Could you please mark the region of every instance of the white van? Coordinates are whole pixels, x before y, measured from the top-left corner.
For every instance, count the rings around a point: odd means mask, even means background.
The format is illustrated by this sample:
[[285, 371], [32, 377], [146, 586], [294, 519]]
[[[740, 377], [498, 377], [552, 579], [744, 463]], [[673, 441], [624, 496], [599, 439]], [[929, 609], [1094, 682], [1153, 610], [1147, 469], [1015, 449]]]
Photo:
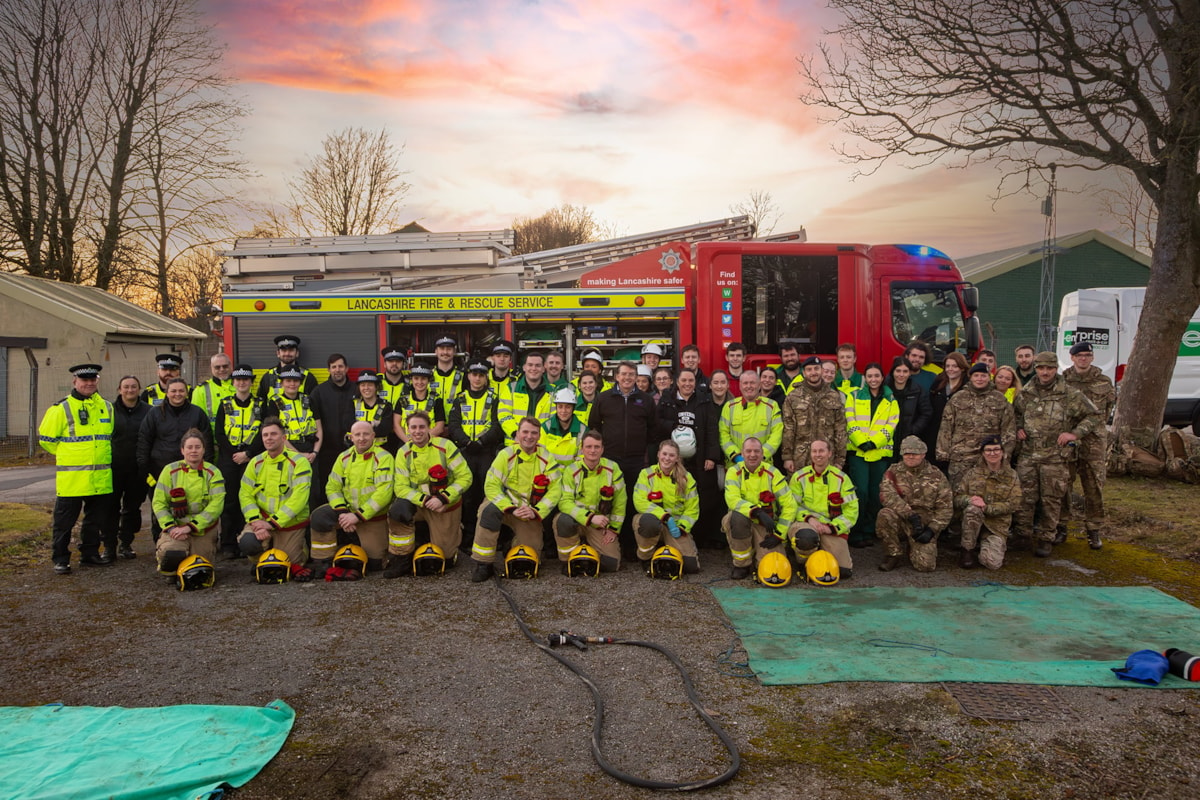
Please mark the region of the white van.
[[[1068, 351], [1076, 342], [1092, 343], [1095, 356], [1094, 365], [1103, 371], [1119, 385], [1127, 366], [1144, 301], [1145, 287], [1121, 287], [1083, 289], [1069, 293], [1062, 300], [1058, 330], [1057, 354], [1061, 370], [1072, 365]], [[1164, 423], [1179, 426], [1191, 424], [1194, 433], [1200, 436], [1200, 315], [1194, 315], [1180, 343], [1176, 365], [1170, 384], [1164, 414]]]

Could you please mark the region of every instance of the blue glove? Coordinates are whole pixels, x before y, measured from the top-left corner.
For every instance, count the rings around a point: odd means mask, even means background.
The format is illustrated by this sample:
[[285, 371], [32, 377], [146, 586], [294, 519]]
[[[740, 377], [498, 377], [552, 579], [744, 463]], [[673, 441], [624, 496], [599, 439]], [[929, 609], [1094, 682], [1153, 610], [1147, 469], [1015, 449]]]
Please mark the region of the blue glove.
[[679, 538], [682, 534], [678, 524], [674, 517], [668, 519], [666, 524], [671, 536], [674, 538]]
[[738, 464], [742, 463], [745, 459], [739, 454], [734, 456], [733, 463]]

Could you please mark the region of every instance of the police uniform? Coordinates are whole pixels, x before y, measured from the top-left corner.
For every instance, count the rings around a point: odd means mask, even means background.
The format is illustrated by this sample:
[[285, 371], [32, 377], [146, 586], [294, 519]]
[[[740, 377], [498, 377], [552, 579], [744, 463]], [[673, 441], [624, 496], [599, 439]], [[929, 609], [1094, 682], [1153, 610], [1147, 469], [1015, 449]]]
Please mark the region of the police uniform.
[[470, 388], [469, 373], [488, 375], [488, 365], [479, 360], [468, 367], [468, 379], [464, 384], [465, 389], [456, 395], [449, 416], [447, 437], [454, 443], [465, 459], [472, 476], [472, 481], [463, 498], [463, 548], [468, 549], [473, 540], [479, 509], [484, 497], [484, 484], [488, 470], [505, 438], [498, 419], [499, 395], [495, 388], [486, 384], [482, 390], [475, 391]]
[[[402, 373], [401, 380], [395, 383], [391, 382], [386, 371], [379, 374], [379, 384], [378, 395], [381, 401], [387, 401], [394, 408], [398, 407], [402, 397], [408, 388]], [[404, 362], [408, 359], [406, 354], [397, 348], [389, 347], [381, 349], [381, 356], [385, 362], [393, 360]]]
[[[617, 537], [625, 519], [628, 497], [623, 477], [618, 465], [610, 459], [601, 458], [595, 470], [589, 469], [582, 459], [564, 468], [560, 477], [561, 493], [558, 503], [558, 513], [554, 520], [555, 543], [559, 560], [565, 563], [571, 551], [583, 541], [598, 552], [601, 572], [617, 572], [620, 567], [620, 543]], [[596, 516], [608, 517], [608, 524], [602, 528], [591, 523]], [[611, 543], [603, 541], [610, 533], [613, 537]]]
[[[394, 412], [392, 404], [385, 399], [380, 398], [377, 392], [374, 404], [368, 406], [361, 396], [354, 396], [353, 401], [353, 419], [351, 426], [355, 422], [364, 421], [371, 425], [374, 431], [375, 444], [393, 454], [399, 448], [399, 441], [394, 428]], [[377, 387], [382, 382], [378, 375], [365, 370], [359, 376], [356, 382], [360, 385], [368, 382], [375, 383]], [[349, 442], [349, 433], [345, 438]]]
[[[189, 555], [201, 556], [210, 562], [214, 560], [218, 542], [217, 526], [225, 504], [226, 484], [221, 472], [211, 464], [204, 462], [197, 468], [191, 468], [184, 459], [166, 465], [158, 477], [152, 499], [152, 511], [164, 535], [160, 536], [155, 547], [160, 574], [175, 575], [180, 563]], [[164, 533], [174, 526], [188, 526], [189, 536], [181, 542]]]
[[[46, 410], [39, 428], [39, 445], [55, 456], [56, 474], [56, 499], [53, 517], [52, 557], [56, 573], [70, 573], [70, 543], [72, 528], [82, 512], [80, 559], [84, 564], [103, 565], [111, 563], [113, 554], [100, 554], [101, 526], [106, 517], [113, 487], [111, 440], [114, 427], [114, 413], [111, 405], [98, 391], [86, 396], [74, 388], [68, 396]], [[97, 379], [103, 367], [93, 364], [83, 364], [70, 367], [72, 377], [83, 380]]]
[[338, 518], [341, 513], [353, 513], [357, 519], [354, 534], [344, 535], [344, 544], [355, 538], [367, 555], [368, 569], [377, 570], [382, 568], [388, 544], [388, 511], [394, 496], [394, 458], [375, 442], [365, 452], [361, 453], [353, 446], [341, 453], [335, 462], [325, 486], [327, 502], [314, 510], [311, 517], [312, 558], [317, 564], [313, 569], [318, 572], [331, 564], [338, 548], [340, 528]]
[[[260, 399], [268, 399], [272, 392], [279, 387], [283, 371], [288, 368], [293, 368], [299, 372], [301, 377], [300, 392], [309, 396], [318, 386], [315, 376], [295, 362], [289, 365], [280, 362], [272, 369], [267, 371], [260, 380], [257, 393]], [[297, 336], [285, 335], [274, 337], [274, 342], [277, 349], [284, 349], [299, 348], [301, 340]]]
[[411, 371], [411, 375], [415, 377], [422, 376], [431, 379], [424, 398], [416, 398], [414, 386], [409, 386], [406, 392], [402, 395], [399, 405], [393, 405], [394, 414], [400, 418], [395, 422], [401, 430], [407, 430], [409, 416], [418, 411], [426, 413], [431, 419], [431, 430], [439, 423], [445, 424], [447, 416], [446, 406], [438, 395], [432, 380], [434, 370], [423, 364], [416, 364]]
[[[264, 418], [277, 417], [282, 424], [286, 439], [300, 453], [314, 453], [317, 438], [317, 417], [311, 406], [311, 397], [302, 391], [298, 392], [296, 397], [289, 398], [280, 386], [269, 391]], [[302, 379], [301, 369], [290, 365], [277, 373], [280, 379], [287, 378]]]
[[[226, 484], [225, 506], [221, 516], [220, 548], [227, 553], [237, 554], [237, 538], [244, 526], [238, 489], [249, 459], [261, 452], [262, 446], [259, 431], [263, 417], [263, 402], [251, 393], [245, 400], [238, 399], [236, 392], [220, 401], [214, 424], [214, 438], [217, 443], [217, 463]], [[246, 364], [240, 364], [232, 371], [230, 381], [243, 378], [253, 381], [254, 375], [252, 368]], [[240, 464], [233, 459], [237, 453], [246, 454], [247, 461]]]
[[[443, 422], [449, 412], [449, 407], [457, 393], [461, 390], [464, 379], [464, 372], [456, 366], [445, 372], [435, 365], [432, 370], [430, 389], [441, 400], [444, 407], [442, 417]], [[435, 344], [435, 350], [439, 347], [453, 347], [457, 352], [457, 345], [455, 339], [448, 337], [440, 337]]]
[[[160, 379], [143, 391], [140, 397], [144, 402], [156, 407], [166, 401], [166, 386]], [[182, 359], [176, 353], [156, 354], [156, 365], [159, 370], [173, 370], [177, 375], [182, 368]]]

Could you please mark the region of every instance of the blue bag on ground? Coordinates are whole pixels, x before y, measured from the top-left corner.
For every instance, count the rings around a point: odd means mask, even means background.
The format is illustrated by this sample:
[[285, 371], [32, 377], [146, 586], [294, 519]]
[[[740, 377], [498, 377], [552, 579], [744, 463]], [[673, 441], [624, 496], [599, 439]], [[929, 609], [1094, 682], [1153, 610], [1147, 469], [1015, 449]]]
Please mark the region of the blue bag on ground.
[[1131, 654], [1127, 659], [1124, 668], [1111, 668], [1113, 672], [1121, 679], [1138, 682], [1146, 685], [1157, 686], [1168, 672], [1169, 666], [1169, 661], [1164, 655], [1153, 650], [1140, 650]]

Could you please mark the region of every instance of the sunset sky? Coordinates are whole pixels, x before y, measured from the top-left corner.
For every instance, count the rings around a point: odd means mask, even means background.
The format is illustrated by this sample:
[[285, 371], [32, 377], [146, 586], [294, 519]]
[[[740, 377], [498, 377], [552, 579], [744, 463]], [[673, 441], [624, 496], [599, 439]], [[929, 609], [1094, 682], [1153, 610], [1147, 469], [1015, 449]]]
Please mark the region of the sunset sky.
[[[991, 166], [966, 171], [938, 166], [912, 170], [897, 166], [851, 181], [855, 167], [841, 162], [831, 148], [844, 135], [796, 99], [803, 89], [795, 59], [813, 51], [832, 19], [819, 0], [701, 2], [697, 0], [577, 0], [460, 2], [453, 0], [200, 0], [229, 47], [227, 63], [253, 113], [244, 123], [243, 153], [261, 176], [252, 183], [247, 198], [261, 203], [286, 197], [285, 179], [297, 173], [327, 134], [351, 126], [388, 130], [406, 148], [403, 161], [413, 185], [403, 215], [435, 230], [495, 229], [565, 202], [588, 207], [623, 235], [720, 218], [753, 190], [769, 191], [783, 213], [775, 232], [805, 227], [811, 241], [918, 242], [961, 257], [1041, 239], [1040, 197], [1022, 195], [994, 203], [998, 174]], [[1115, 221], [1099, 215], [1084, 177], [1060, 173], [1060, 193], [1058, 228], [1061, 235], [1095, 227], [1117, 234]]]

